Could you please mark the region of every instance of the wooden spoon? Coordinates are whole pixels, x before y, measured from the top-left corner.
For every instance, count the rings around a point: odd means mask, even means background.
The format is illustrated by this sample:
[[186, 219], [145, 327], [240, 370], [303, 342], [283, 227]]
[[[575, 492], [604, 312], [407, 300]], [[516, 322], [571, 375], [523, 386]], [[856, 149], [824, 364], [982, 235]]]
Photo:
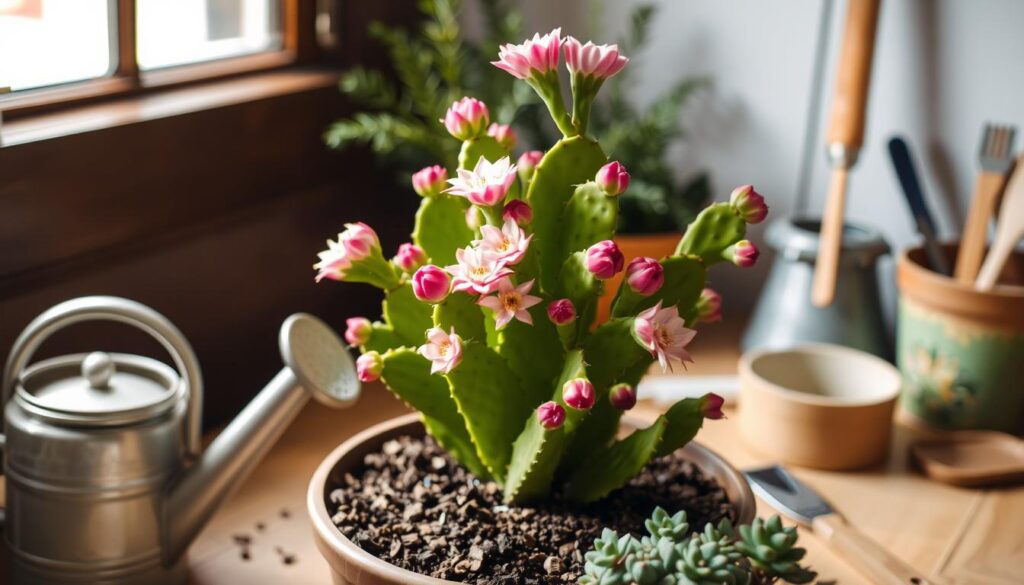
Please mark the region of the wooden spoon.
[[975, 286], [978, 290], [987, 291], [993, 288], [1007, 260], [1012, 253], [1017, 243], [1024, 235], [1024, 153], [1017, 160], [1016, 167], [1005, 189], [998, 219], [995, 239], [978, 275]]
[[947, 438], [921, 441], [911, 445], [910, 452], [915, 461], [930, 478], [953, 485], [968, 487], [975, 487], [1024, 481], [1024, 441], [1010, 434], [992, 431], [962, 431], [951, 433]]

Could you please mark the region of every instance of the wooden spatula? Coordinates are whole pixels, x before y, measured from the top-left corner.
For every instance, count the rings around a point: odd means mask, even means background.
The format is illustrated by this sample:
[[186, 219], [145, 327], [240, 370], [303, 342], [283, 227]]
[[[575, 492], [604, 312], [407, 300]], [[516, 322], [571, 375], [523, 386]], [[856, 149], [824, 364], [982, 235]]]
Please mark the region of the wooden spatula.
[[1024, 235], [1024, 155], [1017, 159], [1016, 169], [1007, 184], [997, 221], [996, 235], [990, 250], [978, 275], [975, 285], [978, 290], [992, 290], [1008, 258], [1013, 251], [1017, 243]]

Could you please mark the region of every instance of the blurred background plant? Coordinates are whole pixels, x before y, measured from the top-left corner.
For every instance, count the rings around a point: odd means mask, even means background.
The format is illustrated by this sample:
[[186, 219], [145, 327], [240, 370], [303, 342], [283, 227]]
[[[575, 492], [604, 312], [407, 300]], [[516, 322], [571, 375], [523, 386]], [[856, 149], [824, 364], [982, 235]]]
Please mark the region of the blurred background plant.
[[[325, 143], [339, 150], [355, 144], [367, 144], [377, 156], [379, 163], [407, 183], [410, 170], [439, 163], [450, 169], [457, 168], [458, 144], [452, 142], [440, 120], [452, 102], [468, 94], [487, 103], [493, 120], [513, 125], [520, 137], [520, 150], [548, 147], [559, 136], [535, 93], [489, 63], [496, 58], [499, 44], [523, 39], [521, 13], [507, 0], [478, 0], [483, 25], [478, 40], [465, 35], [459, 20], [462, 0], [420, 0], [418, 7], [425, 18], [415, 31], [373, 23], [369, 32], [390, 54], [394, 75], [354, 66], [340, 79], [339, 88], [361, 110], [332, 124], [324, 134]], [[624, 72], [610, 79], [604, 98], [593, 106], [590, 133], [602, 141], [611, 157], [625, 164], [632, 177], [630, 188], [620, 199], [619, 234], [681, 232], [694, 218], [711, 193], [710, 177], [703, 171], [684, 181], [677, 179], [675, 163], [666, 157], [672, 146], [685, 139], [679, 116], [693, 94], [709, 86], [708, 78], [683, 78], [643, 109], [629, 100], [630, 75]], [[618, 42], [623, 53], [635, 60], [648, 43], [656, 7], [641, 4], [632, 11], [627, 32]], [[600, 1], [594, 1], [596, 11], [600, 9]]]

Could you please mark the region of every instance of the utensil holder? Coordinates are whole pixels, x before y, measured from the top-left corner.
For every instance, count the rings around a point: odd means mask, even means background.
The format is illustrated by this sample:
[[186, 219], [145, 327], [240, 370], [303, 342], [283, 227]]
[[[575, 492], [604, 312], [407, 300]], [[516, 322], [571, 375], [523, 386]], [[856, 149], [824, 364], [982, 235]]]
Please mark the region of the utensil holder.
[[[1024, 286], [997, 285], [992, 291], [984, 292], [928, 269], [924, 249], [916, 247], [903, 251], [897, 262], [897, 280], [900, 293], [897, 326], [897, 364], [903, 374], [904, 386], [901, 402], [905, 414], [913, 420], [937, 429], [989, 429], [1013, 432], [1024, 431], [1024, 388], [1020, 385], [1024, 375]], [[1019, 270], [1024, 264], [1024, 254], [1015, 253], [1006, 270]], [[948, 258], [956, 258], [956, 245], [943, 246]]]

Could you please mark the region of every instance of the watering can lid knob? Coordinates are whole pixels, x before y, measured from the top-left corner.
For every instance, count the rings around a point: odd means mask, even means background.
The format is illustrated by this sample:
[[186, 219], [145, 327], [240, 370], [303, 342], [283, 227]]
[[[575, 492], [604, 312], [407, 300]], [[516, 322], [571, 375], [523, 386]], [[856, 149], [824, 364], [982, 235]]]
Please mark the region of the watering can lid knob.
[[110, 355], [104, 352], [97, 351], [88, 354], [82, 363], [82, 376], [88, 381], [91, 388], [96, 389], [104, 389], [109, 387], [109, 383], [116, 370], [114, 362]]

